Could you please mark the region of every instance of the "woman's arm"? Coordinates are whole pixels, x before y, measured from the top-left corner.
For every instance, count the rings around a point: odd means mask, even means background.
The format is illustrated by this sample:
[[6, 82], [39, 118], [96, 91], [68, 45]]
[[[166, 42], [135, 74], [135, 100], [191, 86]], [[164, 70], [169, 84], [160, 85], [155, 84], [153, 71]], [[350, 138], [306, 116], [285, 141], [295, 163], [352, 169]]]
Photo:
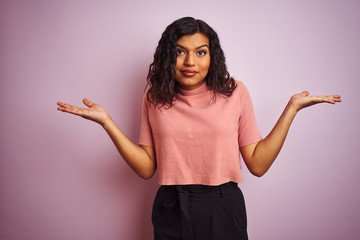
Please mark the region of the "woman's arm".
[[99, 105], [94, 103], [87, 99], [84, 99], [83, 102], [89, 108], [81, 108], [60, 102], [56, 103], [59, 105], [58, 110], [80, 116], [86, 119], [99, 123], [103, 127], [110, 137], [123, 158], [127, 163], [135, 172], [138, 175], [144, 179], [148, 179], [151, 178], [156, 170], [156, 162], [154, 148], [150, 146], [136, 145], [128, 139], [122, 131], [118, 127], [104, 108]]
[[325, 96], [309, 96], [309, 92], [305, 91], [292, 97], [272, 130], [263, 140], [240, 148], [240, 151], [246, 165], [251, 173], [259, 177], [265, 174], [275, 160], [283, 145], [292, 122], [297, 112], [306, 107], [323, 102], [334, 104], [337, 102], [341, 102], [341, 98], [339, 95]]

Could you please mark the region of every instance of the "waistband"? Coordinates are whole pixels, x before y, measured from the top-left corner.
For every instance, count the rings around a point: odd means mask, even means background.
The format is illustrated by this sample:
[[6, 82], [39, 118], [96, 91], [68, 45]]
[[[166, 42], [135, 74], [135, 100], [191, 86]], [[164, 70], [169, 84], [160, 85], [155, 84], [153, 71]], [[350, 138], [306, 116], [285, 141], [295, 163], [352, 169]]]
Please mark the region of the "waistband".
[[221, 197], [222, 194], [232, 189], [237, 187], [237, 183], [233, 182], [230, 182], [216, 186], [202, 185], [166, 185], [160, 186], [163, 188], [174, 193], [180, 194], [186, 194], [188, 198], [189, 197]]
[[180, 213], [181, 223], [182, 240], [193, 240], [192, 222], [189, 210], [189, 199], [194, 198], [222, 198], [223, 194], [237, 187], [237, 183], [233, 182], [229, 182], [224, 184], [216, 186], [200, 185], [164, 185], [160, 187], [170, 192], [177, 196], [179, 203], [179, 209]]

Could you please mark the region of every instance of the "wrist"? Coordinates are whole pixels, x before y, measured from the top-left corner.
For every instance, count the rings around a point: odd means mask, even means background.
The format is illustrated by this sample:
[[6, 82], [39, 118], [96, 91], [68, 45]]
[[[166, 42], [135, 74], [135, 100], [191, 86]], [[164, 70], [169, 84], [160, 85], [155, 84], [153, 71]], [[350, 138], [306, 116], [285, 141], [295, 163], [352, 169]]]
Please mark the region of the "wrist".
[[297, 108], [294, 103], [290, 100], [287, 105], [286, 108], [287, 111], [291, 114], [296, 115], [297, 113], [300, 109]]
[[112, 119], [108, 114], [100, 124], [104, 129], [108, 129], [106, 128], [112, 127], [110, 126], [114, 124], [112, 123], [114, 123]]

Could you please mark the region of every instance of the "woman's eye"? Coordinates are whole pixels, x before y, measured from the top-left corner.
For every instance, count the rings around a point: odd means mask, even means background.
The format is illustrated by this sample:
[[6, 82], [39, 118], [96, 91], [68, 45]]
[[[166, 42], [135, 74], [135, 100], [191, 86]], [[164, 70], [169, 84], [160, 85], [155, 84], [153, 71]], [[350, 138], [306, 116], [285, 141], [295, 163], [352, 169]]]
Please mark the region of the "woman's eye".
[[182, 49], [177, 49], [177, 55], [181, 55], [185, 53]]
[[197, 54], [200, 56], [204, 56], [206, 53], [206, 51], [199, 51]]

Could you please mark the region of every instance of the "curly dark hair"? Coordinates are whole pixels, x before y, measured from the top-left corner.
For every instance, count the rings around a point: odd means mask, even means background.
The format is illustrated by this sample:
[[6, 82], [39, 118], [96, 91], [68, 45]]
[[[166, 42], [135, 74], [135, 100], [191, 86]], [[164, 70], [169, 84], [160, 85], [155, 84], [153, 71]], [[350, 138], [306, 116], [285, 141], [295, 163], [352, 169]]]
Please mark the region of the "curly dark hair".
[[220, 93], [226, 96], [231, 96], [236, 86], [235, 81], [228, 72], [223, 51], [217, 34], [208, 24], [201, 20], [190, 17], [184, 17], [173, 22], [164, 31], [156, 49], [153, 63], [151, 63], [147, 77], [147, 82], [149, 86], [149, 89], [147, 93], [147, 98], [149, 102], [160, 108], [164, 106], [171, 107], [175, 99], [179, 89], [178, 83], [175, 79], [175, 67], [177, 60], [177, 55], [176, 51], [178, 39], [185, 35], [191, 35], [197, 33], [202, 33], [209, 39], [210, 57], [211, 55], [210, 65], [207, 76], [205, 78], [206, 84], [212, 91], [213, 100], [216, 101], [216, 92]]

